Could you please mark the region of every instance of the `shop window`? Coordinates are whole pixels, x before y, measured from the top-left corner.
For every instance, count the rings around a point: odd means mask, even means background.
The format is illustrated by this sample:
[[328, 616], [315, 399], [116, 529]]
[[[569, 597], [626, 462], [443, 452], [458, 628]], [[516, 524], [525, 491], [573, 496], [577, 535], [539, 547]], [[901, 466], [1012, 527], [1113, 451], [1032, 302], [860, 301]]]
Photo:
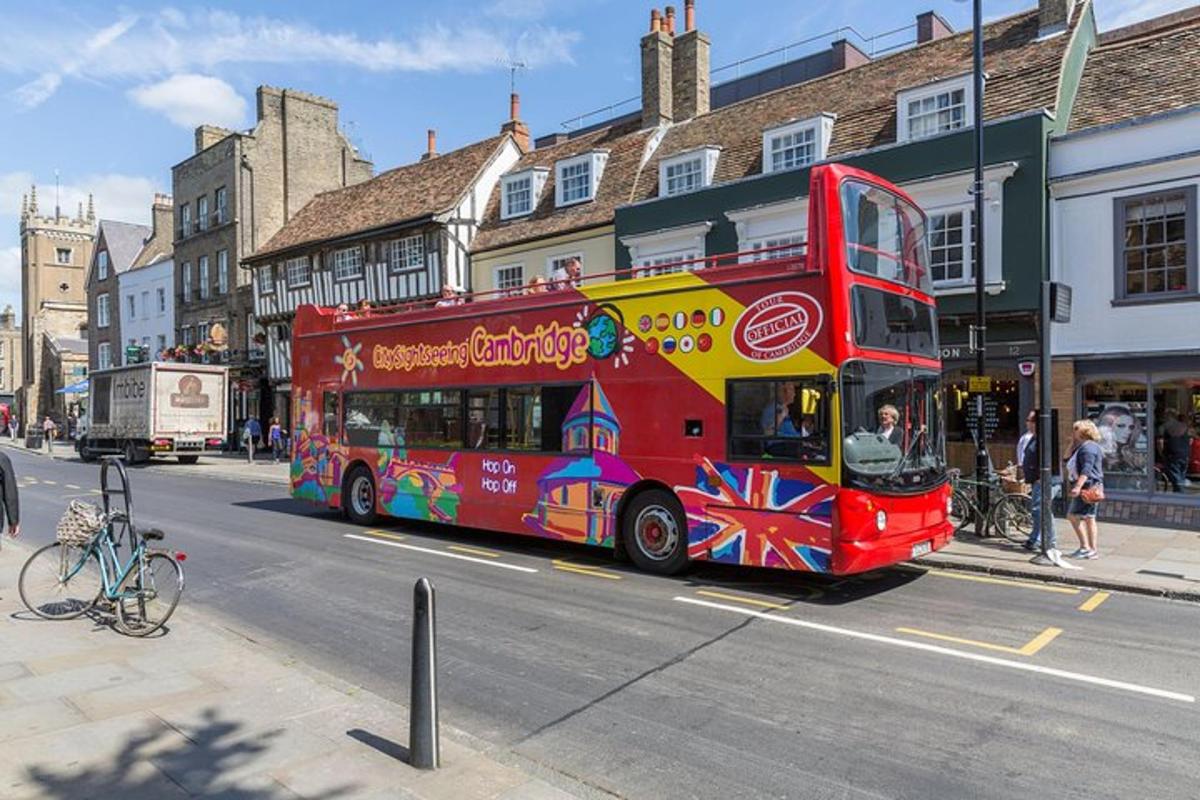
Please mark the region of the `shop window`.
[[[1019, 377], [1015, 369], [989, 364], [987, 370], [992, 379], [992, 389], [984, 398], [984, 417], [989, 453], [994, 467], [1003, 468], [1009, 461], [1016, 462], [1016, 443], [1024, 427], [1021, 419]], [[974, 397], [968, 390], [968, 376], [976, 373], [973, 367], [947, 370], [944, 376], [947, 444], [947, 460], [951, 466], [970, 471], [974, 469], [975, 458], [976, 404]]]
[[1103, 466], [1106, 488], [1118, 490], [1145, 492], [1150, 490], [1149, 469], [1149, 455], [1150, 439], [1148, 427], [1147, 385], [1144, 381], [1125, 379], [1104, 379], [1085, 383], [1082, 392], [1082, 415], [1096, 423], [1101, 435], [1100, 445], [1104, 453]]
[[1200, 406], [1200, 379], [1176, 379], [1154, 381], [1155, 459], [1155, 491], [1179, 495], [1200, 496]]

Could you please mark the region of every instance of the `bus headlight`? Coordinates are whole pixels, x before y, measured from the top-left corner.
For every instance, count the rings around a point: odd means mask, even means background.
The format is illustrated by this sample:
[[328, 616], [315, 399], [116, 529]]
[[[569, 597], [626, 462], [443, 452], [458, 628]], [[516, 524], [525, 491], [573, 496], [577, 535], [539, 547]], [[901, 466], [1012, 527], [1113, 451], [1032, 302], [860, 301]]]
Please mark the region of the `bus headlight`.
[[879, 532], [883, 532], [885, 530], [887, 523], [887, 514], [883, 509], [877, 511], [875, 518], [876, 527]]

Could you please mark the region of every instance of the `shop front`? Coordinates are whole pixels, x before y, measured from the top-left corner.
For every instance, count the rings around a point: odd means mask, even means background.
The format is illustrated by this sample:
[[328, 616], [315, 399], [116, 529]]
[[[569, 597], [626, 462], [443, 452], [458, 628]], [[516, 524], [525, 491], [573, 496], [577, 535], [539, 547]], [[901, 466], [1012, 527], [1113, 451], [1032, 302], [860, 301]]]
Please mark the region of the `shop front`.
[[1075, 359], [1077, 409], [1079, 417], [1095, 420], [1101, 434], [1104, 453], [1105, 489], [1111, 497], [1200, 507], [1200, 355], [1087, 360]]

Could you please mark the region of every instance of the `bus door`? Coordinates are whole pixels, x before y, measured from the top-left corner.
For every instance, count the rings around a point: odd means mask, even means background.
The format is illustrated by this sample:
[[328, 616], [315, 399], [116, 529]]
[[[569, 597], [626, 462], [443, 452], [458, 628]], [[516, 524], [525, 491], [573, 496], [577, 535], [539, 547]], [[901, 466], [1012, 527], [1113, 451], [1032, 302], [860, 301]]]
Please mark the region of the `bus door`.
[[337, 382], [322, 382], [319, 386], [319, 406], [317, 410], [319, 417], [320, 433], [325, 439], [328, 445], [328, 456], [320, 461], [318, 468], [321, 484], [328, 488], [340, 487], [342, 465], [339, 459], [333, 457], [343, 440], [341, 427], [342, 417], [342, 407], [341, 384]]

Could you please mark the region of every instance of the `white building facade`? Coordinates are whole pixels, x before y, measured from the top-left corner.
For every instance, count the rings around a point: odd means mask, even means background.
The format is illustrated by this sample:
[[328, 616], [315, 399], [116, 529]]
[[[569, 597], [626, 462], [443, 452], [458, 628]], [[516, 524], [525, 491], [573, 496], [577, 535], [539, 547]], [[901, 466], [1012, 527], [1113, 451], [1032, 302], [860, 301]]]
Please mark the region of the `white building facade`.
[[1190, 438], [1189, 478], [1179, 488], [1165, 477], [1164, 429], [1177, 413], [1193, 431], [1200, 420], [1200, 285], [1197, 280], [1197, 259], [1200, 242], [1197, 196], [1200, 186], [1200, 106], [1076, 131], [1051, 142], [1050, 160], [1052, 276], [1073, 288], [1072, 322], [1053, 326], [1052, 343], [1056, 374], [1072, 373], [1075, 417], [1096, 419], [1104, 438], [1106, 487], [1114, 496], [1200, 503], [1200, 439]]
[[119, 304], [111, 312], [121, 314], [122, 352], [112, 354], [113, 363], [131, 363], [127, 353], [130, 346], [141, 347], [150, 360], [161, 360], [162, 351], [175, 345], [174, 259], [167, 257], [146, 265], [132, 268], [120, 275], [118, 284]]

